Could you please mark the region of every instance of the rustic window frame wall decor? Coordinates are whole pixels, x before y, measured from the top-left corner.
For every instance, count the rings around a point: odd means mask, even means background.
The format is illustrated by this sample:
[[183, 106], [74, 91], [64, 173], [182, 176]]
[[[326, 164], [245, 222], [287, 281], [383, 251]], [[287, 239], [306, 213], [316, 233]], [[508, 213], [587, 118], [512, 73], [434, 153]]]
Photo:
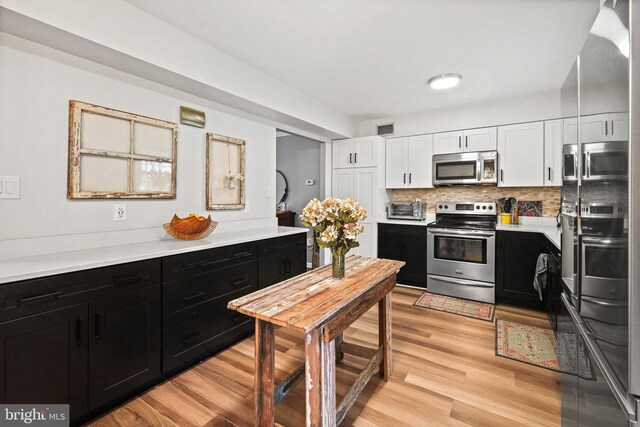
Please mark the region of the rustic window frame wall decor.
[[[71, 100], [69, 104], [69, 153], [67, 198], [72, 199], [116, 199], [120, 198], [141, 199], [176, 199], [176, 189], [177, 124], [82, 102]], [[159, 189], [145, 188], [155, 186]], [[85, 171], [81, 170], [85, 163]]]
[[244, 209], [245, 205], [245, 141], [234, 138], [211, 133], [207, 133], [206, 142], [206, 210], [231, 209]]

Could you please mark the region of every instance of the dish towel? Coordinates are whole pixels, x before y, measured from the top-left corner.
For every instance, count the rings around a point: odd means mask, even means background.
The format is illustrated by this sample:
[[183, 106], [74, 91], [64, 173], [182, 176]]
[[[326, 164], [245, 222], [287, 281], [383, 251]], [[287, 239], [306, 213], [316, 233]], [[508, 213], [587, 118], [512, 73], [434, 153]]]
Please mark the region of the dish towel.
[[543, 292], [546, 288], [547, 284], [547, 270], [548, 254], [542, 252], [538, 257], [536, 265], [534, 278], [533, 282], [533, 286], [538, 293], [539, 297], [542, 302], [543, 299]]

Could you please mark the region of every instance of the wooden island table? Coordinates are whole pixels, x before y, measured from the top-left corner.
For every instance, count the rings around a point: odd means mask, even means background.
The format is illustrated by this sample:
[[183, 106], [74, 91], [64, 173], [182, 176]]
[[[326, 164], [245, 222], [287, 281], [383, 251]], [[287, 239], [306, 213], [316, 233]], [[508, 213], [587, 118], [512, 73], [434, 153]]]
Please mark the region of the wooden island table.
[[[304, 376], [306, 381], [306, 426], [337, 426], [342, 420], [378, 366], [385, 381], [389, 378], [392, 370], [391, 351], [391, 292], [396, 284], [396, 274], [405, 262], [383, 259], [376, 259], [358, 256], [346, 257], [345, 277], [341, 280], [332, 278], [330, 265], [313, 270], [230, 302], [228, 308], [255, 318], [255, 426], [272, 426], [275, 422], [275, 406]], [[377, 303], [379, 304], [379, 347], [374, 355], [336, 409], [335, 363], [342, 355], [342, 337], [344, 330]], [[278, 386], [274, 385], [275, 361], [275, 326], [284, 327], [305, 334], [305, 363]]]

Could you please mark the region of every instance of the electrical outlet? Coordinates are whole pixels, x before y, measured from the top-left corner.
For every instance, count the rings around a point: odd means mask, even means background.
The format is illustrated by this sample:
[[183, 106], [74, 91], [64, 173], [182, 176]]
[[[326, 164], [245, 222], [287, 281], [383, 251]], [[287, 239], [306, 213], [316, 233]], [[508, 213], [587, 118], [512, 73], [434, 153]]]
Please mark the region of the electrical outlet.
[[0, 176], [0, 199], [20, 199], [20, 177], [16, 176]]
[[270, 186], [267, 186], [266, 189], [266, 198], [271, 198], [272, 196], [272, 190]]
[[113, 207], [113, 221], [126, 221], [126, 204], [114, 204]]
[[308, 237], [307, 240], [307, 246], [309, 247], [313, 245], [313, 238]]

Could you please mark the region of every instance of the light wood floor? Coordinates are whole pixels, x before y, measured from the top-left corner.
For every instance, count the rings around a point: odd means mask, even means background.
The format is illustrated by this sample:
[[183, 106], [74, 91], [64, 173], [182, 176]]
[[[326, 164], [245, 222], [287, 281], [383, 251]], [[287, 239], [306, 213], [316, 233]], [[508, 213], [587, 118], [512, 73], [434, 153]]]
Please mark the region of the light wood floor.
[[[432, 426], [440, 425], [471, 426], [560, 425], [560, 392], [559, 373], [495, 356], [495, 332], [493, 323], [412, 306], [421, 291], [397, 287], [393, 294], [393, 376], [387, 384], [375, 375], [350, 411], [342, 426]], [[150, 390], [93, 422], [94, 426], [253, 426], [253, 338], [248, 338], [229, 349]], [[277, 331], [276, 381], [280, 382], [304, 361], [303, 338], [281, 329]], [[276, 408], [276, 421], [287, 426], [304, 426], [304, 381]], [[373, 308], [345, 332], [345, 341], [371, 347], [377, 346], [377, 313]], [[364, 359], [347, 354], [337, 368], [338, 402], [366, 363]], [[549, 327], [545, 314], [506, 306], [497, 306], [496, 317]]]

